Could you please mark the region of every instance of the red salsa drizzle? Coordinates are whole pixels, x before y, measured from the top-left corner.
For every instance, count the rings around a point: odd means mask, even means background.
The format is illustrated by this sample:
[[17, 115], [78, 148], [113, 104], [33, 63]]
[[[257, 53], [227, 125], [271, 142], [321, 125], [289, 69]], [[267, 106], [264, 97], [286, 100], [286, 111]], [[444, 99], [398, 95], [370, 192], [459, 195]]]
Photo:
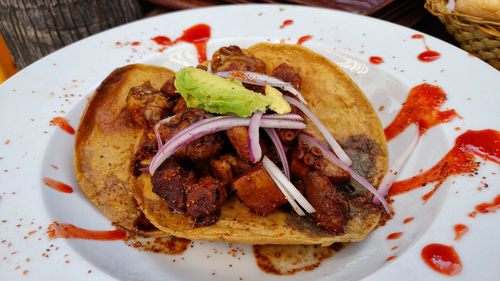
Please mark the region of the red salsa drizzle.
[[429, 244], [422, 249], [421, 256], [425, 263], [434, 270], [440, 273], [445, 275], [452, 276], [459, 274], [462, 270], [462, 265], [459, 257], [453, 247], [445, 245], [439, 244]]
[[168, 37], [164, 36], [157, 36], [151, 39], [151, 40], [155, 41], [158, 45], [169, 46], [173, 44], [172, 40]]
[[391, 240], [400, 238], [403, 234], [403, 232], [394, 232], [396, 233], [392, 233], [387, 236], [386, 239]]
[[391, 256], [387, 258], [386, 261], [389, 261], [394, 259], [398, 256]]
[[77, 227], [71, 224], [61, 223], [55, 222], [48, 226], [47, 234], [48, 233], [50, 239], [59, 238], [79, 239], [94, 240], [106, 241], [117, 240], [124, 240], [126, 236], [126, 232], [122, 230], [118, 229], [110, 231], [101, 231], [89, 230]]
[[381, 57], [377, 56], [371, 56], [369, 59], [370, 63], [374, 64], [378, 64], [376, 65], [383, 63], [384, 61]]
[[419, 134], [421, 135], [427, 131], [428, 129], [441, 123], [449, 122], [459, 115], [454, 110], [440, 111], [439, 110], [447, 98], [446, 94], [440, 87], [424, 83], [416, 86], [411, 89], [407, 98], [403, 104], [402, 108], [390, 125], [385, 128], [384, 131], [388, 142], [389, 141], [405, 130], [412, 123], [417, 124], [419, 128]]
[[430, 49], [426, 43], [424, 36], [420, 34], [416, 34], [411, 36], [412, 39], [421, 39], [423, 40], [426, 51], [423, 52], [418, 55], [418, 59], [423, 62], [431, 62], [436, 60], [440, 58], [440, 53], [437, 52]]
[[454, 227], [455, 232], [455, 236], [454, 240], [457, 241], [458, 241], [467, 233], [469, 229], [466, 225], [462, 224], [456, 224]]
[[300, 37], [297, 42], [297, 45], [301, 45], [305, 42], [311, 39], [312, 39], [312, 35], [306, 35], [301, 37]]
[[475, 207], [475, 210], [480, 213], [485, 213], [496, 212], [496, 210], [500, 209], [500, 195], [499, 195], [495, 197], [495, 199], [490, 203], [484, 203], [480, 204]]
[[413, 217], [409, 217], [404, 220], [403, 221], [404, 224], [406, 224], [410, 222], [415, 218]]
[[42, 178], [43, 182], [48, 186], [54, 189], [55, 190], [66, 193], [71, 193], [73, 192], [73, 188], [70, 186], [61, 182], [48, 178]]
[[135, 41], [130, 44], [133, 46], [139, 46], [141, 43], [139, 41]]
[[75, 132], [75, 131], [65, 118], [61, 117], [54, 117], [50, 122], [51, 125], [55, 125], [59, 127], [65, 131], [70, 134], [74, 134]]
[[[173, 41], [169, 37], [163, 36], [157, 36], [151, 39], [159, 45], [166, 46], [171, 46], [180, 42], [185, 42], [193, 44], [196, 48], [198, 55], [198, 59], [199, 63], [205, 62], [207, 60], [206, 51], [206, 45], [211, 36], [211, 29], [209, 25], [205, 24], [197, 24], [183, 31], [183, 35]], [[164, 48], [160, 49], [163, 51]]]
[[428, 200], [445, 180], [448, 176], [464, 174], [473, 174], [479, 166], [479, 162], [474, 161], [476, 155], [482, 157], [483, 159], [492, 161], [500, 165], [500, 132], [495, 130], [487, 129], [485, 130], [475, 131], [469, 130], [457, 138], [455, 142], [455, 146], [445, 155], [443, 159], [426, 172], [416, 176], [393, 184], [389, 192], [390, 195], [395, 195], [407, 192], [414, 189], [424, 186], [428, 183], [433, 182], [437, 182], [433, 190], [423, 196], [423, 200]]
[[293, 20], [289, 19], [287, 20], [285, 20], [280, 27], [280, 29], [282, 29], [286, 26], [293, 24]]
[[211, 36], [211, 29], [209, 25], [205, 24], [198, 24], [191, 27], [186, 30], [184, 30], [183, 35], [175, 40], [174, 43], [177, 43], [181, 41], [193, 44], [196, 48], [198, 53], [198, 59], [199, 63], [205, 62], [207, 60], [206, 53], [206, 45]]

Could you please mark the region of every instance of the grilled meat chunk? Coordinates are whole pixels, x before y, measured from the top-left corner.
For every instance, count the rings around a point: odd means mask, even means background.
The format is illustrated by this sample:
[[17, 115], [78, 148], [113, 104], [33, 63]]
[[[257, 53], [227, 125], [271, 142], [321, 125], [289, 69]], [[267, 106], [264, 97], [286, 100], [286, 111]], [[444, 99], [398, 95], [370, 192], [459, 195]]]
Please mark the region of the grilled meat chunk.
[[[195, 161], [209, 158], [214, 156], [219, 152], [222, 147], [222, 140], [218, 133], [214, 133], [200, 138], [193, 141], [178, 150], [175, 154], [177, 157], [191, 159], [189, 160]], [[158, 131], [163, 141], [167, 141], [174, 135], [190, 125], [195, 123], [203, 119], [208, 116], [203, 110], [188, 108], [186, 110], [179, 114], [169, 122], [160, 126]]]
[[181, 213], [185, 212], [186, 202], [185, 188], [193, 184], [196, 180], [193, 173], [189, 173], [183, 169], [174, 157], [170, 157], [157, 169], [151, 179], [153, 187], [152, 191], [156, 194], [165, 199], [169, 207], [174, 212]]
[[225, 200], [227, 195], [226, 186], [220, 181], [212, 177], [203, 177], [196, 183], [192, 185], [188, 185], [186, 189], [186, 206], [187, 214], [194, 218], [201, 218], [209, 216], [219, 210]]
[[251, 55], [247, 55], [237, 46], [232, 45], [227, 47], [223, 47], [216, 51], [213, 56], [211, 61], [211, 65], [212, 71], [226, 71], [231, 70], [248, 71], [264, 73], [266, 72], [266, 67], [265, 63], [261, 60]]
[[170, 79], [165, 82], [165, 83], [161, 88], [161, 92], [168, 96], [172, 98], [176, 98], [180, 97], [180, 94], [176, 92], [176, 89], [174, 84], [175, 82], [175, 77], [171, 77]]
[[152, 87], [151, 83], [147, 80], [143, 85], [131, 88], [127, 98], [127, 107], [135, 121], [139, 124], [145, 127], [151, 127], [167, 115], [167, 110], [173, 107], [176, 104], [160, 91]]
[[256, 213], [262, 216], [266, 216], [279, 207], [286, 203], [286, 199], [272, 179], [267, 173], [262, 164], [263, 163], [259, 163], [244, 174], [235, 179], [232, 184], [232, 188], [236, 191], [240, 200]]
[[316, 220], [318, 225], [333, 233], [340, 234], [344, 232], [344, 226], [350, 218], [348, 201], [344, 197], [329, 180], [326, 176], [318, 172], [310, 172], [304, 179], [306, 198], [316, 210], [316, 212], [311, 214]]
[[248, 128], [246, 127], [241, 126], [239, 127], [234, 127], [230, 129], [226, 130], [226, 134], [229, 139], [229, 140], [235, 149], [239, 157], [246, 161], [250, 161], [249, 147], [248, 136]]
[[231, 165], [229, 161], [225, 159], [213, 159], [211, 160], [210, 161], [210, 165], [211, 171], [214, 177], [215, 177], [225, 184], [230, 184], [233, 180], [233, 174]]
[[328, 177], [332, 184], [341, 184], [348, 183], [351, 177], [349, 172], [345, 170], [344, 170], [331, 162], [325, 159], [323, 160], [324, 166], [324, 167], [321, 171]]
[[283, 81], [291, 83], [295, 89], [300, 89], [301, 85], [301, 78], [298, 73], [294, 71], [292, 67], [289, 66], [285, 63], [283, 63], [279, 65], [272, 71], [271, 76], [275, 77]]

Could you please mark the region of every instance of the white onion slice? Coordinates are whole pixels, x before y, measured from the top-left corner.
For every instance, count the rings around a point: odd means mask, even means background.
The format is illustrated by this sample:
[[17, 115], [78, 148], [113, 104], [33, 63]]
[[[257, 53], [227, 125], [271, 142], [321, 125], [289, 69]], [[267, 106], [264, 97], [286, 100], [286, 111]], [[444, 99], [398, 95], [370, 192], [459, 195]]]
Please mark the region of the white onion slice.
[[294, 210], [299, 216], [304, 216], [306, 215], [293, 198], [287, 191], [287, 190], [283, 184], [278, 180], [276, 176], [268, 171], [269, 176], [270, 176], [275, 183], [283, 194]]
[[267, 119], [272, 119], [287, 120], [304, 121], [304, 120], [300, 115], [291, 113], [287, 113], [289, 114], [266, 114], [262, 116], [262, 118]]
[[259, 126], [261, 118], [263, 114], [261, 111], [257, 111], [255, 112], [254, 112], [250, 120], [248, 128], [248, 137], [249, 149], [250, 159], [253, 164], [254, 164], [260, 160], [262, 156], [262, 150], [259, 141]]
[[314, 136], [304, 132], [301, 132], [298, 136], [298, 140], [306, 143], [310, 146], [318, 147], [322, 152], [324, 157], [331, 161], [334, 164], [345, 170], [350, 172], [352, 178], [363, 186], [375, 196], [375, 198], [379, 200], [382, 204], [387, 213], [391, 213], [387, 202], [384, 197], [379, 193], [375, 187], [374, 187], [365, 179], [355, 171], [348, 166], [337, 158], [333, 153], [322, 144], [320, 140], [315, 137]]
[[287, 178], [275, 164], [265, 156], [264, 156], [262, 160], [263, 165], [267, 172], [271, 175], [275, 177], [277, 181], [281, 183], [288, 193], [292, 198], [291, 199], [296, 201], [305, 211], [309, 213], [313, 213], [316, 211], [314, 208], [307, 200]]
[[[235, 116], [220, 116], [204, 119], [185, 128], [170, 138], [163, 146], [153, 158], [149, 168], [150, 173], [153, 174], [156, 170], [166, 159], [172, 155], [179, 149], [194, 140], [209, 134], [239, 126], [249, 126], [250, 118], [243, 118]], [[278, 120], [261, 118], [260, 127], [269, 128], [301, 129], [303, 129], [307, 126], [301, 122], [290, 120]]]
[[[397, 177], [398, 173], [405, 164], [408, 159], [414, 151], [419, 141], [420, 137], [418, 126], [417, 127], [413, 139], [409, 146], [405, 150], [396, 160], [390, 167], [388, 172], [384, 176], [378, 188], [378, 192], [385, 197]], [[375, 199], [377, 203], [379, 201]]]
[[319, 130], [325, 138], [328, 143], [332, 148], [335, 153], [338, 157], [345, 165], [350, 166], [352, 165], [352, 161], [349, 157], [344, 151], [325, 126], [321, 122], [305, 105], [294, 99], [290, 97], [283, 97], [291, 104], [297, 106], [314, 124]]
[[284, 171], [285, 176], [289, 179], [290, 179], [290, 171], [287, 158], [286, 155], [283, 145], [275, 129], [273, 128], [264, 128], [265, 131], [269, 136], [276, 148], [282, 164]]
[[163, 119], [156, 123], [154, 127], [154, 131], [158, 144], [158, 149], [160, 149], [163, 145], [160, 135], [158, 130], [160, 125], [167, 123], [172, 120], [175, 116], [176, 115], [174, 115]]
[[[260, 73], [248, 71], [221, 71], [213, 73], [224, 78], [231, 78], [243, 82], [250, 84], [263, 86], [268, 85], [273, 87], [277, 87], [289, 92], [296, 96], [302, 103], [307, 104], [301, 93], [293, 87], [291, 83], [283, 81], [277, 78]], [[242, 74], [240, 75], [234, 75], [236, 74]]]

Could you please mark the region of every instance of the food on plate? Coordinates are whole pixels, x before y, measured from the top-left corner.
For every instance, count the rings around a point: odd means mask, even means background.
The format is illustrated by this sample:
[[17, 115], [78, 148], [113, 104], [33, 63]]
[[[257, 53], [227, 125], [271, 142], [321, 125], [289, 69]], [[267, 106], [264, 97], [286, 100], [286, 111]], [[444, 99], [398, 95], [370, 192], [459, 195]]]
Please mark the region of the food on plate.
[[[78, 136], [85, 136], [75, 147], [77, 174], [85, 192], [101, 209], [122, 214], [130, 212], [155, 226], [151, 231], [156, 235], [171, 235], [189, 239], [261, 244], [314, 244], [329, 245], [333, 243], [360, 241], [375, 228], [388, 209], [387, 203], [374, 188], [386, 172], [388, 157], [386, 142], [381, 124], [373, 108], [362, 92], [340, 68], [322, 56], [300, 46], [281, 44], [277, 45], [261, 43], [244, 50], [236, 46], [223, 47], [216, 51], [210, 61], [196, 67], [183, 68], [174, 74], [158, 67], [150, 67], [151, 80], [147, 76], [131, 77], [137, 72], [126, 72], [119, 78], [107, 77], [90, 102], [80, 124]], [[115, 180], [115, 173], [120, 175], [122, 196], [128, 200], [127, 209], [117, 204], [113, 211], [102, 207], [114, 191], [106, 182]], [[108, 94], [100, 89], [117, 78], [136, 83], [121, 83], [103, 104], [98, 96]], [[134, 231], [138, 229], [131, 221], [126, 225], [105, 211], [108, 216], [126, 229]], [[91, 167], [87, 176], [81, 166]], [[109, 126], [101, 130], [98, 121]], [[149, 67], [134, 65], [130, 69]], [[106, 160], [99, 158], [104, 152]]]
[[[81, 120], [75, 136], [74, 159], [76, 176], [81, 188], [89, 199], [113, 222], [127, 230], [144, 235], [165, 235], [152, 225], [151, 225], [137, 205], [135, 200], [130, 192], [130, 186], [128, 182], [131, 176], [130, 163], [141, 143], [145, 124], [137, 124], [127, 106], [127, 97], [131, 88], [140, 85], [146, 85], [150, 88], [160, 88], [166, 80], [173, 77], [175, 73], [165, 68], [153, 66], [139, 65], [130, 65], [115, 70], [102, 82], [89, 102]], [[166, 98], [165, 99], [151, 100], [151, 108], [142, 108], [143, 114], [150, 114], [152, 120], [156, 117], [159, 121], [162, 115], [153, 109], [153, 105], [163, 105], [169, 102]], [[134, 96], [136, 92], [132, 91], [130, 96]]]
[[455, 0], [455, 9], [456, 11], [464, 14], [478, 17], [484, 20], [492, 21], [496, 22], [500, 22], [500, 0]]

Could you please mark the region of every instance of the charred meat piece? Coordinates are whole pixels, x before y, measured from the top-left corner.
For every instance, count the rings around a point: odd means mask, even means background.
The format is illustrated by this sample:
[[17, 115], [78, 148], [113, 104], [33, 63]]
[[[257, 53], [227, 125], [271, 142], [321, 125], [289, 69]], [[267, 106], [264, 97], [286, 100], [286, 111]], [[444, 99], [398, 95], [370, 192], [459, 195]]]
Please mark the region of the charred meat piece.
[[179, 98], [176, 104], [175, 105], [172, 109], [172, 114], [176, 115], [180, 114], [186, 110], [187, 110], [187, 106], [185, 101], [184, 98]]
[[196, 217], [194, 227], [199, 227], [208, 226], [212, 225], [216, 223], [219, 217], [219, 213], [217, 212], [205, 217], [197, 218]]
[[318, 172], [309, 172], [304, 180], [306, 198], [316, 210], [316, 212], [311, 214], [316, 220], [318, 225], [333, 233], [340, 234], [344, 232], [344, 226], [350, 218], [348, 202], [340, 192], [331, 183], [326, 176]]
[[161, 92], [163, 93], [169, 97], [173, 98], [177, 98], [181, 95], [180, 94], [176, 92], [176, 89], [174, 84], [175, 82], [175, 77], [171, 77], [170, 79], [165, 82], [165, 83], [161, 88]]
[[290, 164], [290, 171], [292, 177], [298, 180], [303, 179], [311, 170], [309, 166], [304, 163], [304, 156], [307, 154], [309, 146], [303, 142], [298, 142], [298, 144], [290, 150], [289, 154], [291, 159]]
[[[195, 161], [212, 157], [218, 153], [222, 147], [222, 140], [218, 133], [207, 135], [198, 139], [194, 140], [185, 146], [179, 149], [175, 154], [177, 157], [189, 159]], [[208, 116], [204, 110], [188, 108], [186, 110], [179, 114], [171, 121], [160, 126], [158, 130], [162, 140], [166, 142], [177, 133], [189, 126], [203, 119]]]
[[341, 168], [334, 164], [330, 161], [323, 159], [324, 167], [321, 171], [328, 177], [332, 184], [341, 184], [348, 183], [351, 177], [349, 172]]
[[197, 183], [187, 186], [186, 191], [186, 210], [188, 215], [194, 218], [201, 218], [209, 216], [219, 210], [225, 200], [227, 195], [226, 186], [220, 181], [212, 177], [205, 177], [200, 179]]
[[228, 130], [226, 130], [226, 134], [229, 139], [229, 140], [235, 149], [239, 157], [246, 161], [250, 161], [249, 147], [248, 136], [248, 128], [246, 127], [241, 126], [239, 127], [234, 127]]
[[[230, 129], [226, 130], [226, 134], [229, 140], [233, 146], [237, 153], [240, 158], [246, 161], [251, 161], [250, 157], [248, 137], [248, 127], [241, 126], [237, 127], [234, 127]], [[267, 148], [262, 140], [260, 140], [260, 144], [263, 154], [266, 154]]]
[[271, 76], [275, 77], [283, 81], [291, 83], [295, 89], [300, 89], [301, 85], [301, 78], [298, 73], [294, 71], [292, 67], [289, 66], [285, 63], [281, 63], [283, 64], [278, 65], [272, 72]]
[[250, 170], [233, 181], [232, 187], [237, 193], [240, 200], [256, 213], [262, 216], [266, 216], [279, 207], [286, 203], [287, 201], [285, 197], [281, 192], [272, 179], [267, 173], [262, 164], [263, 163], [259, 163]]
[[193, 174], [185, 171], [175, 159], [174, 157], [170, 157], [158, 168], [151, 179], [153, 187], [152, 191], [156, 194], [165, 199], [169, 207], [173, 212], [182, 213], [185, 211], [186, 201], [185, 188], [193, 184], [196, 180]]
[[214, 159], [210, 160], [210, 166], [212, 174], [215, 177], [225, 184], [230, 184], [233, 180], [233, 174], [231, 165], [229, 161], [225, 159]]
[[127, 107], [135, 121], [139, 124], [145, 127], [152, 127], [159, 121], [166, 116], [167, 110], [174, 106], [174, 102], [169, 100], [162, 92], [152, 87], [151, 83], [147, 81], [143, 85], [131, 88], [127, 98]]
[[238, 157], [230, 154], [222, 155], [219, 159], [223, 161], [227, 161], [231, 167], [233, 175], [238, 176], [244, 173], [253, 167], [252, 166], [252, 165]]
[[251, 55], [247, 55], [237, 46], [232, 45], [227, 47], [223, 47], [216, 51], [213, 56], [211, 61], [211, 65], [212, 71], [227, 71], [231, 70], [244, 71], [248, 71], [264, 73], [266, 72], [266, 67], [265, 63], [261, 60]]

